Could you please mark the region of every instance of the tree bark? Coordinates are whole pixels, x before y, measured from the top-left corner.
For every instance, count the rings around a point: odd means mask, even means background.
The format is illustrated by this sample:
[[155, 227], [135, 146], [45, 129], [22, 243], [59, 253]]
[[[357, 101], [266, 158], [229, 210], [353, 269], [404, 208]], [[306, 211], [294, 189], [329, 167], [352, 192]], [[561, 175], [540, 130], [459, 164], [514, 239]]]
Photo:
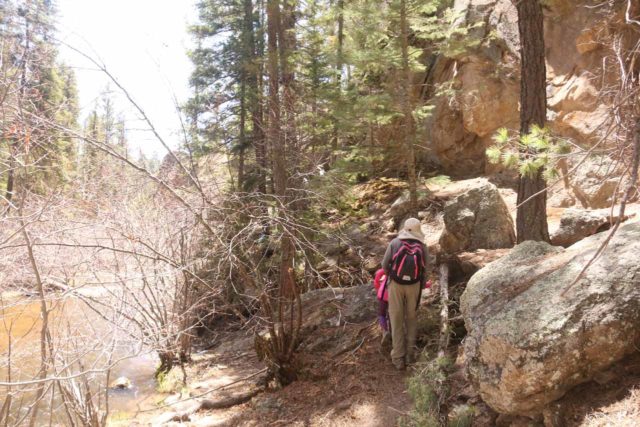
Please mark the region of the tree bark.
[[9, 164], [8, 177], [7, 177], [5, 197], [7, 204], [6, 214], [8, 214], [11, 208], [12, 204], [12, 199], [14, 191], [14, 181], [15, 173], [14, 171], [16, 167], [15, 155], [13, 151], [13, 145], [18, 144], [14, 142], [10, 145]]
[[[337, 0], [337, 43], [335, 76], [336, 98], [336, 106], [340, 105], [341, 101], [342, 89], [341, 91], [342, 83], [343, 54], [344, 34], [344, 0]], [[337, 115], [338, 113], [334, 107], [333, 118], [333, 126], [331, 162], [335, 160], [336, 153], [339, 147], [339, 128]]]
[[401, 0], [400, 5], [401, 54], [402, 58], [402, 74], [403, 89], [402, 98], [403, 128], [404, 150], [406, 169], [408, 178], [410, 199], [411, 214], [417, 214], [417, 185], [414, 141], [414, 124], [412, 112], [412, 75], [409, 62], [409, 46], [408, 42], [409, 34], [409, 28], [407, 16], [407, 9], [406, 0]]
[[440, 278], [439, 283], [440, 291], [441, 313], [440, 311], [441, 325], [438, 349], [438, 356], [441, 357], [445, 355], [449, 346], [450, 338], [450, 333], [449, 312], [448, 308], [449, 300], [448, 286], [449, 274], [449, 265], [445, 262], [440, 265], [439, 273], [440, 271]]
[[[546, 93], [546, 72], [542, 6], [538, 0], [519, 0], [515, 2], [518, 13], [518, 22], [521, 52], [521, 88], [520, 103], [521, 135], [528, 134], [532, 125], [545, 127], [547, 106]], [[520, 176], [517, 201], [518, 205], [516, 223], [518, 243], [528, 240], [543, 241], [550, 242], [546, 212], [546, 183], [540, 170], [535, 177]]]
[[275, 193], [280, 196], [284, 195], [284, 190], [286, 186], [286, 172], [284, 158], [284, 145], [281, 137], [280, 118], [279, 82], [278, 49], [278, 36], [280, 24], [279, 0], [269, 0], [267, 3], [267, 32], [268, 44], [267, 42], [269, 92], [268, 90], [268, 113], [269, 119], [267, 136], [272, 156], [274, 188]]
[[[277, 154], [281, 177], [281, 181], [276, 192], [281, 201], [281, 219], [284, 220], [288, 209], [296, 209], [299, 204], [290, 192], [292, 187], [297, 187], [294, 183], [290, 185], [289, 180], [298, 181], [299, 177], [297, 173], [299, 164], [289, 157], [299, 149], [298, 145], [295, 108], [295, 76], [290, 58], [296, 47], [295, 24], [295, 0], [282, 0], [282, 10], [278, 35], [278, 43], [280, 58], [282, 90], [282, 99], [283, 113], [281, 117], [281, 128], [280, 149]], [[281, 257], [280, 276], [281, 296], [287, 298], [293, 297], [295, 283], [290, 279], [289, 272], [292, 268], [295, 249], [293, 243], [291, 235], [296, 230], [285, 230], [281, 240]], [[293, 177], [289, 172], [293, 170]], [[291, 166], [287, 170], [287, 165]]]
[[[283, 136], [281, 124], [281, 115], [279, 93], [279, 80], [280, 74], [278, 66], [279, 60], [282, 68], [286, 61], [278, 56], [287, 50], [283, 48], [278, 51], [279, 36], [283, 35], [281, 27], [280, 8], [278, 0], [269, 0], [267, 4], [268, 24], [267, 28], [268, 32], [269, 102], [269, 138], [273, 159], [274, 191], [279, 200], [278, 215], [285, 225], [285, 211], [288, 207], [287, 183], [288, 179], [287, 166], [287, 142]], [[289, 235], [285, 230], [281, 240], [280, 285], [280, 293], [286, 296], [289, 292], [287, 288], [289, 281], [288, 271], [292, 264], [293, 256], [293, 246]], [[285, 79], [283, 70], [283, 83]]]
[[295, 22], [296, 22], [295, 11], [295, 0], [282, 0], [282, 10], [278, 37], [281, 71], [282, 101], [283, 111], [281, 125], [283, 142], [287, 152], [295, 152], [298, 146], [295, 105], [296, 100], [295, 83], [295, 75], [293, 67], [291, 63], [291, 54], [295, 51], [296, 47]]
[[246, 84], [247, 74], [243, 66], [243, 70], [241, 74], [240, 105], [240, 107], [238, 153], [238, 168], [237, 185], [238, 191], [242, 192], [244, 187], [245, 173], [245, 154], [246, 132], [246, 117], [247, 113], [246, 100]]
[[249, 93], [248, 100], [250, 104], [250, 109], [252, 124], [252, 141], [255, 152], [257, 167], [257, 187], [259, 193], [266, 194], [266, 186], [267, 157], [266, 153], [262, 101], [261, 97], [262, 81], [262, 67], [257, 60], [262, 54], [256, 43], [256, 38], [254, 30], [254, 23], [253, 4], [252, 0], [244, 0], [244, 18], [245, 48], [247, 51], [249, 60], [247, 81], [249, 88]]

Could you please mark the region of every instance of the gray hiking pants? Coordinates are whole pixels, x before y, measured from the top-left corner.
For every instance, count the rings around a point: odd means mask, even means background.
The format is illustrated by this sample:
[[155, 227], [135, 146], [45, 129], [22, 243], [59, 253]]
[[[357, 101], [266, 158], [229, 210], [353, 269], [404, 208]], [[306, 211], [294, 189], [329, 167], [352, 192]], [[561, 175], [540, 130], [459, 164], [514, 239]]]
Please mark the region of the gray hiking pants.
[[392, 339], [392, 346], [391, 357], [393, 362], [397, 363], [402, 360], [407, 356], [412, 357], [415, 346], [417, 331], [417, 307], [420, 296], [420, 283], [409, 285], [402, 285], [390, 280], [389, 293], [389, 315], [391, 323]]

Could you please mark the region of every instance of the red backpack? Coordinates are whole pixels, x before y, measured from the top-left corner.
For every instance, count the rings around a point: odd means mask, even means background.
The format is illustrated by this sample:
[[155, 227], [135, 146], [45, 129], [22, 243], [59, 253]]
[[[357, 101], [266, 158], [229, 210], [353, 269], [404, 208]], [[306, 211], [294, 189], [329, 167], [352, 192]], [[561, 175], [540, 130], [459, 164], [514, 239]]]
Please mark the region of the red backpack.
[[392, 258], [390, 275], [391, 279], [398, 283], [407, 285], [422, 282], [425, 267], [424, 262], [424, 247], [422, 243], [416, 240], [401, 240], [401, 246], [397, 249]]

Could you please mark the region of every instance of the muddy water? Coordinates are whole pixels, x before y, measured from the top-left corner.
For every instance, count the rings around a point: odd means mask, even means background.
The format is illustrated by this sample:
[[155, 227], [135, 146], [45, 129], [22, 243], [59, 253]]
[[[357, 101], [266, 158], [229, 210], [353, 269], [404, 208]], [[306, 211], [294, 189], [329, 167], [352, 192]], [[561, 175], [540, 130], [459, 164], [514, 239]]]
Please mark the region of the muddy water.
[[[50, 328], [56, 356], [56, 366], [62, 366], [63, 361], [74, 361], [80, 354], [83, 370], [92, 369], [102, 371], [105, 366], [115, 363], [109, 374], [111, 381], [121, 376], [128, 377], [133, 386], [128, 390], [108, 391], [110, 413], [117, 417], [119, 413], [133, 414], [138, 410], [151, 407], [159, 399], [154, 378], [154, 373], [157, 362], [155, 355], [145, 351], [127, 332], [126, 327], [114, 328], [111, 323], [102, 318], [81, 301], [72, 297], [51, 299], [48, 303]], [[0, 300], [0, 381], [7, 381], [9, 375], [12, 382], [34, 379], [40, 367], [40, 331], [42, 323], [39, 300], [24, 299]], [[55, 394], [52, 401], [50, 392], [42, 402], [38, 424], [48, 425], [51, 419], [54, 425], [68, 425], [64, 410]], [[36, 388], [32, 385], [19, 390], [13, 389], [12, 419], [18, 420], [23, 412], [20, 407], [32, 401]], [[98, 372], [90, 375], [92, 388], [100, 396], [101, 404], [104, 408], [104, 394], [107, 389], [106, 372]], [[8, 388], [0, 386], [0, 409], [7, 396]], [[75, 363], [64, 375], [76, 373], [82, 369], [79, 363]]]

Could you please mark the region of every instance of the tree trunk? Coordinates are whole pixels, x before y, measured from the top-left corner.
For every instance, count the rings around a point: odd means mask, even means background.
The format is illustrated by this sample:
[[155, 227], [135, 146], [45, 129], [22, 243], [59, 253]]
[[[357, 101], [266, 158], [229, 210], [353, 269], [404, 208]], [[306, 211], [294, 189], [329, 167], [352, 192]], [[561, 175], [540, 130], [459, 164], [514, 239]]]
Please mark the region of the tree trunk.
[[[344, 0], [338, 0], [337, 5], [337, 43], [338, 41], [336, 56], [335, 82], [336, 92], [336, 106], [341, 105], [341, 95], [343, 59], [344, 29]], [[335, 159], [336, 153], [339, 147], [339, 134], [337, 112], [334, 106], [333, 119], [332, 151], [331, 155], [332, 163]]]
[[[519, 18], [518, 22], [521, 48], [521, 95], [520, 99], [521, 109], [521, 135], [528, 134], [532, 125], [545, 127], [547, 106], [546, 97], [546, 73], [542, 7], [538, 0], [520, 0], [515, 2]], [[542, 176], [542, 170], [533, 178], [525, 176], [520, 176], [517, 201], [518, 206], [516, 223], [518, 243], [528, 240], [543, 241], [550, 242], [546, 212], [546, 183]]]
[[[282, 100], [283, 112], [280, 123], [281, 130], [279, 143], [277, 149], [274, 146], [274, 175], [279, 174], [275, 184], [276, 195], [281, 199], [281, 219], [284, 220], [286, 215], [285, 211], [291, 207], [291, 198], [289, 192], [289, 181], [290, 177], [287, 168], [289, 154], [295, 152], [297, 148], [297, 143], [295, 117], [294, 73], [290, 63], [290, 57], [296, 46], [295, 31], [295, 9], [294, 0], [283, 0], [282, 13], [280, 17], [277, 34], [280, 59], [282, 90]], [[292, 288], [293, 284], [289, 278], [289, 271], [293, 266], [294, 248], [289, 231], [296, 230], [288, 230], [283, 235], [281, 241], [281, 255], [280, 276], [281, 296], [288, 298], [294, 294]], [[295, 163], [292, 162], [292, 168], [296, 168]]]
[[295, 106], [295, 76], [293, 67], [291, 61], [291, 56], [296, 48], [295, 21], [295, 0], [282, 0], [282, 10], [280, 26], [278, 35], [281, 72], [282, 96], [283, 113], [281, 122], [282, 126], [284, 146], [288, 152], [296, 152], [298, 145]]
[[9, 164], [8, 177], [7, 177], [5, 197], [8, 205], [5, 212], [8, 214], [11, 208], [12, 204], [12, 199], [14, 191], [14, 181], [16, 164], [14, 151], [12, 147], [10, 147]]
[[403, 128], [404, 151], [409, 187], [411, 214], [417, 214], [417, 186], [415, 153], [413, 140], [414, 138], [414, 125], [412, 111], [412, 76], [409, 61], [408, 43], [409, 31], [406, 0], [401, 0], [400, 5], [400, 20], [401, 42], [402, 68], [402, 75], [403, 89], [402, 98]]
[[[24, 16], [24, 38], [25, 46], [20, 67], [20, 71], [19, 104], [27, 103], [27, 73], [30, 65], [31, 41], [31, 35], [29, 11], [31, 11], [31, 0], [25, 1], [25, 10], [27, 11]], [[18, 166], [17, 158], [19, 151], [19, 132], [17, 132], [13, 143], [9, 148], [9, 167], [7, 180], [5, 197], [8, 203], [5, 213], [8, 215], [11, 210], [15, 184], [15, 171]], [[23, 130], [23, 134], [26, 134], [27, 125], [24, 122], [24, 118], [20, 117], [21, 121], [17, 128]]]
[[440, 357], [445, 356], [449, 346], [451, 330], [450, 332], [449, 312], [448, 308], [449, 302], [448, 279], [449, 280], [449, 265], [445, 262], [440, 265], [439, 273], [440, 271], [440, 278], [439, 282], [440, 294], [441, 310], [440, 314], [441, 320], [441, 325], [438, 349], [438, 356]]
[[175, 355], [170, 351], [159, 351], [158, 354], [160, 360], [160, 364], [156, 370], [155, 377], [158, 379], [161, 375], [165, 375], [169, 373], [173, 367], [175, 359]]
[[255, 152], [257, 167], [257, 187], [259, 193], [266, 194], [266, 187], [267, 156], [266, 153], [261, 93], [262, 87], [262, 65], [257, 62], [258, 56], [262, 56], [262, 48], [258, 49], [254, 29], [254, 22], [253, 5], [252, 0], [244, 0], [244, 18], [245, 48], [247, 51], [249, 59], [247, 81], [249, 88], [249, 94], [248, 98], [252, 120], [252, 140]]
[[238, 178], [237, 187], [238, 191], [242, 192], [244, 187], [245, 163], [245, 159], [246, 121], [246, 71], [243, 70], [241, 74], [240, 104], [239, 132], [238, 161]]
[[286, 174], [284, 158], [284, 148], [281, 136], [280, 121], [279, 80], [278, 51], [278, 43], [277, 39], [280, 25], [279, 0], [269, 0], [267, 3], [267, 19], [268, 75], [269, 84], [268, 99], [268, 113], [269, 119], [267, 136], [272, 156], [274, 188], [275, 193], [281, 197], [284, 193], [284, 189], [286, 186]]

